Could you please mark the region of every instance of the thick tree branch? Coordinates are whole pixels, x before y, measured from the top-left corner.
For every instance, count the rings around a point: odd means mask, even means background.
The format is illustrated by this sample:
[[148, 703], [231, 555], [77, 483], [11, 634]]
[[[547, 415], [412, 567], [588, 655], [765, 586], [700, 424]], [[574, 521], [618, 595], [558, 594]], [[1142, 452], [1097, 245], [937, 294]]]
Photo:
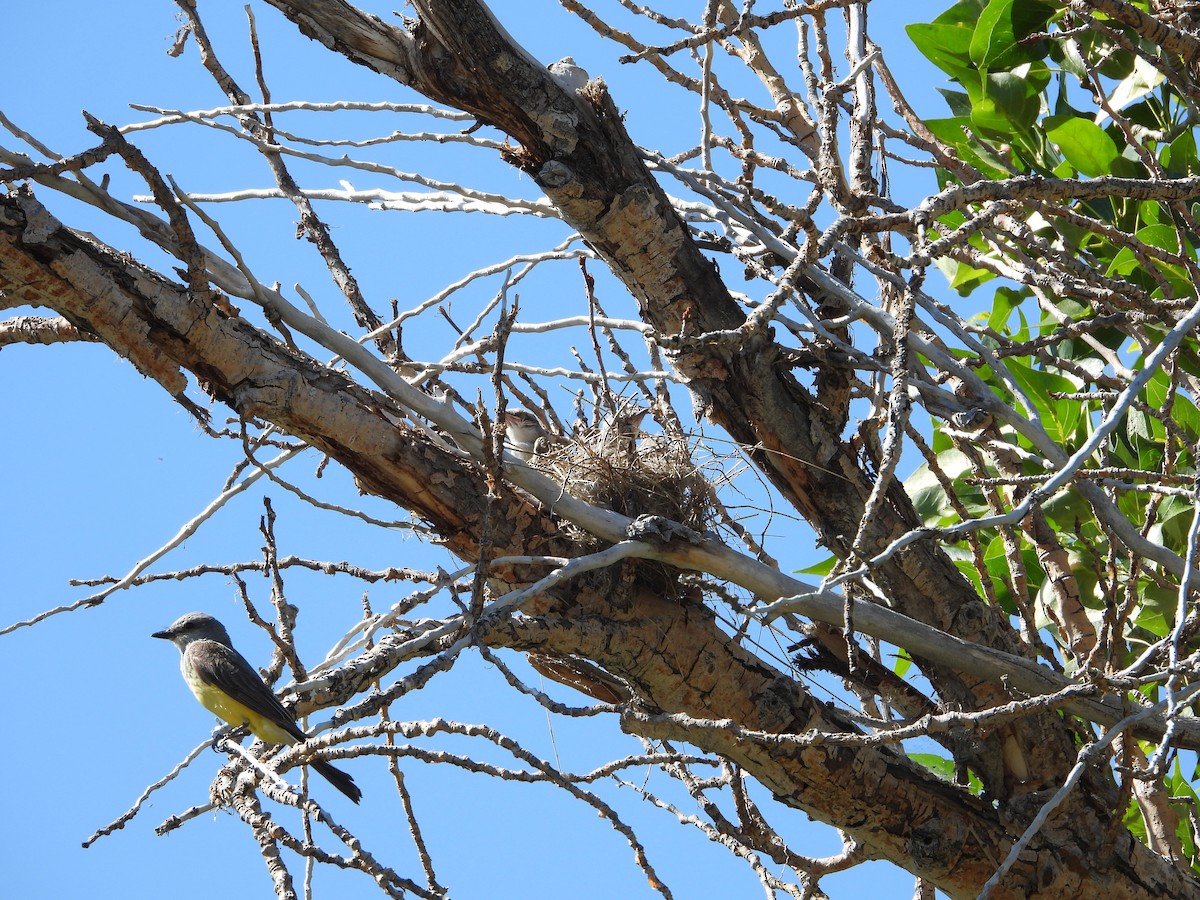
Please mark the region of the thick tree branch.
[[99, 340], [96, 336], [80, 330], [61, 317], [50, 318], [34, 316], [18, 316], [5, 321], [0, 321], [0, 347], [11, 344], [49, 344], [69, 342], [95, 342]]

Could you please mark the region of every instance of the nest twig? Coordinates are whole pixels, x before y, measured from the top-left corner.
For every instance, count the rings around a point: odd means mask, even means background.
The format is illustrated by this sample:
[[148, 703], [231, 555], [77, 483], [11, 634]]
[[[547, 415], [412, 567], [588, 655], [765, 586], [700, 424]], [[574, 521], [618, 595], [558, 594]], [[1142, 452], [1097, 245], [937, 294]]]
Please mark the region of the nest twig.
[[646, 435], [639, 432], [637, 426], [617, 420], [579, 430], [569, 441], [557, 444], [535, 457], [534, 464], [555, 477], [574, 495], [632, 518], [642, 515], [663, 516], [701, 532], [708, 529], [715, 517], [705, 476], [693, 462], [689, 442], [684, 436]]

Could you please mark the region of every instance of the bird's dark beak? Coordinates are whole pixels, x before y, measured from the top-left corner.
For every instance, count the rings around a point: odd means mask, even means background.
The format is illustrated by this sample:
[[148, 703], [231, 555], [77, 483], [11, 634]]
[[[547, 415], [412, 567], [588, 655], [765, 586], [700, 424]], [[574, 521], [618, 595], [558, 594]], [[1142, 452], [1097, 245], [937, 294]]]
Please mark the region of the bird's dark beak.
[[156, 638], [170, 640], [172, 636], [169, 631], [164, 630], [150, 634], [151, 637]]

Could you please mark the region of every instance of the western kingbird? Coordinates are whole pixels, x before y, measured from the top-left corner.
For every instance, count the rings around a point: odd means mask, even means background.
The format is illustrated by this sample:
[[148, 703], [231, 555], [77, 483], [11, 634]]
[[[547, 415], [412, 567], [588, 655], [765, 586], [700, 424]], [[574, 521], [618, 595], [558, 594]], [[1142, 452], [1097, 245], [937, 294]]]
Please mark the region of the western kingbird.
[[506, 411], [504, 418], [506, 429], [506, 438], [504, 447], [524, 462], [531, 462], [538, 453], [538, 440], [545, 442], [547, 433], [535, 416], [526, 410]]
[[[181, 617], [165, 630], [154, 633], [153, 637], [172, 641], [181, 650], [181, 671], [187, 686], [204, 707], [229, 724], [238, 727], [245, 725], [259, 738], [270, 743], [291, 745], [306, 740], [307, 734], [297, 725], [295, 717], [284, 707], [246, 659], [234, 649], [227, 631], [219, 621], [204, 613], [195, 612]], [[351, 776], [327, 762], [314, 760], [309, 765], [356, 804], [361, 800], [361, 793]]]

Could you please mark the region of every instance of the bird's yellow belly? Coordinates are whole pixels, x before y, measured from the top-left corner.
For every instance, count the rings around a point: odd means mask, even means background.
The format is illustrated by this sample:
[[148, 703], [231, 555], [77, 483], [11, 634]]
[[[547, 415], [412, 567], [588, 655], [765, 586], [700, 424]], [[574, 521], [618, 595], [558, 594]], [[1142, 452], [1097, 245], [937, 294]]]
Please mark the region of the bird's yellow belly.
[[192, 692], [203, 706], [224, 721], [234, 726], [247, 725], [256, 736], [265, 741], [278, 744], [292, 744], [296, 742], [294, 738], [273, 722], [250, 709], [234, 699], [220, 689], [193, 678], [188, 678], [185, 671], [185, 679]]

